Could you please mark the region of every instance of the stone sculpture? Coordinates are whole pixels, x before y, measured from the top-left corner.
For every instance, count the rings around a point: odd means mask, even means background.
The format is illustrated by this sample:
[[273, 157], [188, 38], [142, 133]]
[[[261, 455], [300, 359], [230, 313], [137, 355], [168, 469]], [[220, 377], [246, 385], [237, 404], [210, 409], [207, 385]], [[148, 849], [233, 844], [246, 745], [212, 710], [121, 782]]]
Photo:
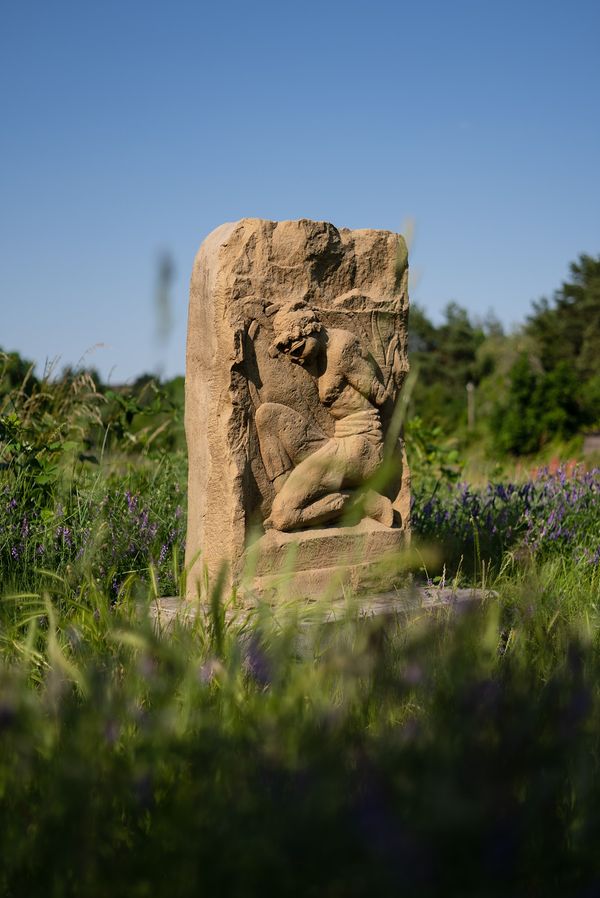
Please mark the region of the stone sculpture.
[[212, 577], [226, 561], [231, 583], [240, 584], [250, 561], [255, 571], [245, 589], [265, 593], [275, 586], [294, 552], [294, 565], [287, 587], [299, 595], [315, 595], [334, 578], [357, 587], [368, 584], [377, 562], [404, 544], [408, 534], [409, 481], [402, 439], [393, 413], [407, 372], [406, 327], [408, 307], [406, 246], [401, 236], [389, 232], [339, 230], [329, 223], [308, 221], [278, 222], [246, 219], [217, 229], [205, 240], [195, 261], [190, 293], [186, 383], [186, 429], [189, 455], [188, 596], [196, 596], [204, 570]]
[[[325, 329], [314, 311], [300, 301], [284, 305], [274, 318], [275, 348], [309, 370], [317, 380], [320, 401], [334, 418], [334, 434], [329, 436], [295, 410], [279, 403], [266, 402], [258, 407], [255, 418], [263, 462], [276, 493], [266, 525], [281, 531], [298, 530], [339, 520], [353, 497], [379, 470], [384, 458], [384, 442], [379, 409], [389, 395], [381, 381], [375, 363], [352, 332], [341, 329]], [[394, 521], [391, 499], [371, 492], [366, 514], [391, 526]]]

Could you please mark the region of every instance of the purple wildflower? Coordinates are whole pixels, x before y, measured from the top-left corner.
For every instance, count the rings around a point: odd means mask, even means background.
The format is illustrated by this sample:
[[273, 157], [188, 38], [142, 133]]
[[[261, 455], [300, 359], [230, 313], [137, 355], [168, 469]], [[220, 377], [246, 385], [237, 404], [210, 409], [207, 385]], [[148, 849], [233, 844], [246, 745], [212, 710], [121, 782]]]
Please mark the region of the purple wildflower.
[[132, 513], [136, 510], [138, 502], [138, 497], [131, 494], [130, 490], [126, 490], [125, 495], [129, 512]]

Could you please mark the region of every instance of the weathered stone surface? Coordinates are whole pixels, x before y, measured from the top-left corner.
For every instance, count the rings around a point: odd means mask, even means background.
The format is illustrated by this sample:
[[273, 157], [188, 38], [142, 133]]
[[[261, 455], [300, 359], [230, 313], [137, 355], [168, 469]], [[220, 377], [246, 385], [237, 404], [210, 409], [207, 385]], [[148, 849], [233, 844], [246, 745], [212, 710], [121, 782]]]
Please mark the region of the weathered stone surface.
[[[494, 590], [474, 588], [447, 588], [414, 586], [386, 592], [372, 592], [358, 597], [336, 598], [328, 604], [327, 611], [323, 615], [323, 603], [309, 600], [294, 607], [294, 617], [301, 627], [316, 624], [343, 622], [349, 620], [396, 617], [403, 621], [415, 616], [421, 617], [424, 612], [431, 615], [453, 613], [459, 614], [473, 610], [481, 603], [498, 600], [497, 594]], [[149, 609], [150, 616], [160, 630], [166, 633], [176, 621], [181, 625], [192, 625], [198, 615], [205, 616], [210, 610], [200, 603], [187, 601], [177, 597], [162, 597], [153, 601]], [[253, 609], [237, 605], [229, 605], [224, 608], [226, 620], [233, 625], [240, 625], [248, 638], [247, 625], [254, 621]], [[274, 613], [279, 609], [273, 606]]]
[[332, 224], [304, 220], [280, 222], [247, 219], [219, 227], [204, 242], [195, 261], [190, 293], [186, 382], [186, 430], [189, 456], [188, 597], [196, 596], [205, 568], [212, 578], [226, 562], [231, 583], [241, 583], [246, 565], [255, 565], [254, 590], [269, 591], [283, 570], [294, 546], [297, 594], [317, 594], [330, 575], [357, 588], [371, 583], [375, 564], [405, 543], [409, 525], [409, 476], [394, 408], [407, 372], [406, 325], [408, 308], [406, 247], [401, 236], [385, 231], [336, 229]]

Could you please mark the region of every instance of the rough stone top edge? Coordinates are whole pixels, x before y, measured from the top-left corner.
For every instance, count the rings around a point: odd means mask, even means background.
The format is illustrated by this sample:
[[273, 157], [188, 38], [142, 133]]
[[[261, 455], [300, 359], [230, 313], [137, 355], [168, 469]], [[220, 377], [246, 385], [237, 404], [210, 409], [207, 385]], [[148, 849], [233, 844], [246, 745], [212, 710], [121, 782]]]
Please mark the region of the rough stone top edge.
[[343, 227], [339, 228], [331, 222], [306, 218], [274, 220], [254, 217], [243, 217], [236, 221], [223, 223], [208, 234], [201, 243], [195, 255], [191, 277], [191, 290], [197, 289], [204, 276], [202, 272], [216, 270], [222, 251], [226, 250], [232, 240], [235, 245], [239, 237], [244, 240], [258, 233], [264, 234], [269, 241], [275, 237], [278, 226], [293, 225], [306, 226], [307, 236], [313, 226], [319, 233], [326, 229], [334, 229], [348, 249], [355, 247], [360, 256], [370, 245], [375, 252], [377, 246], [387, 254], [390, 261], [393, 253], [396, 259], [396, 284], [389, 292], [394, 295], [400, 291], [400, 274], [407, 272], [409, 252], [406, 239], [403, 234], [385, 229], [363, 228], [354, 229]]
[[195, 256], [194, 269], [202, 255], [208, 255], [217, 251], [227, 240], [234, 231], [240, 222], [227, 222], [223, 223], [213, 230], [203, 239]]
[[405, 236], [401, 233], [387, 229], [369, 228], [357, 228], [339, 227], [331, 222], [323, 219], [314, 219], [306, 218], [273, 220], [250, 216], [246, 216], [235, 221], [222, 223], [210, 232], [201, 242], [200, 250], [206, 245], [210, 246], [223, 244], [234, 231], [241, 226], [247, 224], [256, 226], [263, 225], [270, 225], [274, 226], [293, 223], [299, 224], [326, 225], [334, 228], [341, 234], [372, 234], [387, 235], [397, 238], [401, 238], [406, 242]]

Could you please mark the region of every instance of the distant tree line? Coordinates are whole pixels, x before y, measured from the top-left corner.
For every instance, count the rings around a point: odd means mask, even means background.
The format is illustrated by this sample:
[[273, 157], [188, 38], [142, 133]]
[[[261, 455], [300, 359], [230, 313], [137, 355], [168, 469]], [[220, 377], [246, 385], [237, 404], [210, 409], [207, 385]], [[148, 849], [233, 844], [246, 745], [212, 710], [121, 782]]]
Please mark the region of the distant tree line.
[[86, 461], [94, 461], [105, 451], [116, 451], [134, 454], [165, 453], [186, 448], [183, 426], [184, 378], [180, 376], [164, 381], [150, 374], [142, 374], [132, 383], [120, 385], [105, 384], [96, 370], [65, 366], [61, 372], [47, 370], [37, 376], [33, 362], [23, 358], [16, 352], [4, 352], [0, 346], [0, 446], [6, 435], [4, 431], [11, 415], [12, 426], [28, 427], [43, 440], [48, 432], [63, 439], [75, 421], [82, 436], [86, 451], [79, 456]]
[[468, 422], [467, 385], [473, 384], [475, 422], [471, 421], [476, 436], [489, 440], [495, 452], [519, 455], [538, 452], [547, 444], [568, 439], [582, 430], [600, 428], [600, 257], [582, 256], [570, 266], [570, 277], [550, 298], [535, 302], [525, 324], [514, 333], [507, 335], [493, 314], [481, 320], [470, 317], [467, 311], [454, 302], [445, 307], [441, 324], [435, 326], [420, 307], [411, 308], [409, 330], [409, 352], [417, 377], [411, 400], [410, 412], [432, 426], [440, 427], [450, 435], [466, 435]]

